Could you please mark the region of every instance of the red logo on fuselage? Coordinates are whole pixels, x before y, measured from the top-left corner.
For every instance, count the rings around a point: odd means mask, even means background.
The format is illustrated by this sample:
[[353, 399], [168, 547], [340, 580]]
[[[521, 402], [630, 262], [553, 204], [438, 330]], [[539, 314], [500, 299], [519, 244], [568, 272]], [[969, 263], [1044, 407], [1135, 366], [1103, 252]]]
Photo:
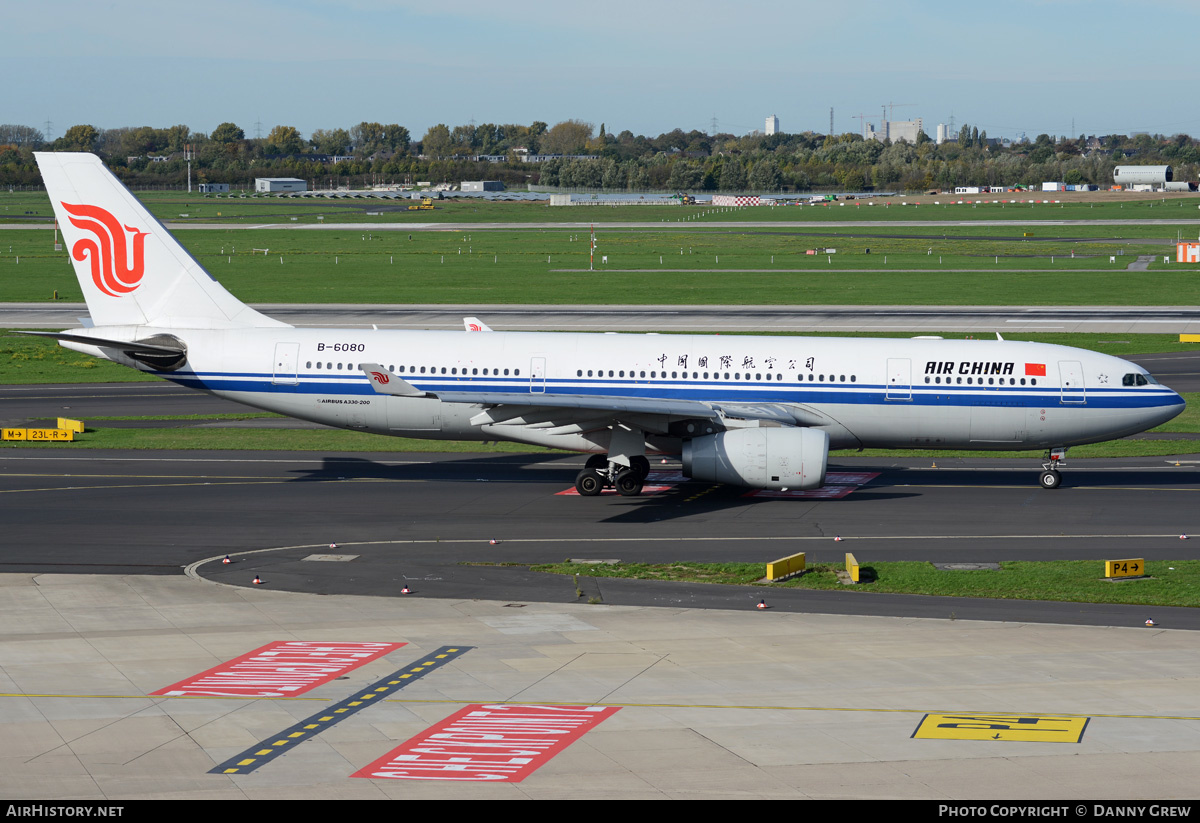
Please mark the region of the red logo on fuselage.
[[72, 257], [79, 262], [89, 261], [93, 282], [105, 294], [116, 297], [130, 293], [139, 286], [144, 274], [144, 243], [147, 233], [132, 227], [124, 226], [109, 212], [97, 206], [62, 204], [69, 215], [71, 224], [77, 228], [95, 234], [95, 239], [85, 237], [75, 242], [71, 249]]
[[371, 371], [371, 375], [375, 381], [382, 385], [388, 383], [389, 379], [388, 375], [377, 371]]

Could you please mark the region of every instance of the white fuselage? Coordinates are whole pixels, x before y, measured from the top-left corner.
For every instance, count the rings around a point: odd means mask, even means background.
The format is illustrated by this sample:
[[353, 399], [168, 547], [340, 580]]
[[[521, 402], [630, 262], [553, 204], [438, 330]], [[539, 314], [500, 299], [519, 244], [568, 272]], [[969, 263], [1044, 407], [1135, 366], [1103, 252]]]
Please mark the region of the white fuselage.
[[[165, 330], [187, 342], [188, 360], [178, 372], [157, 372], [120, 357], [116, 359], [176, 382], [256, 407], [332, 426], [385, 434], [444, 439], [509, 440], [590, 452], [607, 451], [610, 431], [604, 427], [549, 428], [527, 415], [496, 424], [478, 419], [483, 405], [377, 394], [358, 364], [378, 363], [424, 392], [499, 392], [513, 405], [545, 406], [549, 395], [679, 399], [722, 404], [765, 404], [792, 416], [795, 424], [826, 430], [832, 448], [1022, 449], [1063, 447], [1117, 438], [1148, 429], [1173, 417], [1184, 408], [1180, 395], [1148, 378], [1143, 368], [1115, 357], [1075, 348], [1014, 341], [836, 338], [769, 336], [397, 331], [282, 328], [201, 330], [109, 329], [105, 334], [142, 339]], [[647, 425], [646, 444], [649, 452], [678, 453], [690, 429]]]

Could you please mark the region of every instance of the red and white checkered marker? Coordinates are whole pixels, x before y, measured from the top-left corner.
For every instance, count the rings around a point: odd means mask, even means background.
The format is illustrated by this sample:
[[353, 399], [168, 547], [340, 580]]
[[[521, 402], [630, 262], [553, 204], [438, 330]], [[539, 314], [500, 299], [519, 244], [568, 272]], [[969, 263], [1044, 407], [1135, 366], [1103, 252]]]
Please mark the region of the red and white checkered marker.
[[338, 548], [337, 544], [336, 543], [332, 543], [328, 545], [330, 549], [334, 549]]
[[263, 583], [258, 575], [256, 575], [253, 581], [254, 586], [255, 585], [260, 585]]
[[229, 564], [231, 563], [231, 559], [227, 554], [222, 561], [223, 564]]
[[757, 604], [757, 608], [760, 610], [765, 610], [767, 607], [765, 603], [765, 599], [763, 599]]
[[489, 544], [492, 545], [498, 545], [499, 541], [494, 538], [493, 538], [489, 540]]
[[1148, 627], [1152, 627], [1156, 625], [1156, 622], [1152, 619], [1147, 619], [1144, 624]]

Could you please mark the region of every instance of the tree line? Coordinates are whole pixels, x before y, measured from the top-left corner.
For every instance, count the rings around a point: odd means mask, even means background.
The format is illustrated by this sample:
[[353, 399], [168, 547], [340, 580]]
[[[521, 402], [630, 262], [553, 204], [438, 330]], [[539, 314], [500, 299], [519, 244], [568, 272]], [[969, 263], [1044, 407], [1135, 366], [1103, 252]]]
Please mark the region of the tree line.
[[[616, 134], [578, 119], [558, 123], [434, 125], [417, 141], [403, 125], [363, 122], [349, 128], [316, 129], [306, 138], [293, 126], [277, 125], [264, 137], [248, 137], [240, 126], [226, 121], [205, 135], [184, 126], [100, 129], [86, 124], [72, 125], [61, 137], [49, 141], [36, 127], [0, 124], [0, 185], [36, 185], [41, 182], [31, 153], [36, 150], [96, 152], [128, 185], [182, 186], [187, 174], [185, 151], [191, 150], [193, 181], [229, 183], [233, 188], [249, 188], [256, 176], [300, 177], [316, 187], [426, 181], [445, 184], [478, 179], [502, 180], [511, 188], [532, 184], [628, 191], [918, 191], [972, 185], [1037, 185], [1046, 180], [1110, 186], [1113, 166], [1124, 163], [1174, 166], [1176, 180], [1200, 180], [1200, 143], [1187, 135], [1041, 136], [1015, 143], [987, 138], [986, 132], [965, 124], [955, 139], [938, 145], [921, 133], [915, 142], [867, 140], [856, 134], [714, 134], [676, 129], [651, 138], [624, 130]], [[527, 155], [561, 155], [560, 159], [527, 163]]]

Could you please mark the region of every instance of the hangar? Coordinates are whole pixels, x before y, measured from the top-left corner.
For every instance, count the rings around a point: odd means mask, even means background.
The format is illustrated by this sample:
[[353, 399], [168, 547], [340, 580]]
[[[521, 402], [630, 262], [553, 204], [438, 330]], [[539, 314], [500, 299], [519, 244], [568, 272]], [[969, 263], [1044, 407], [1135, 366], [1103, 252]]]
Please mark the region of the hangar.
[[307, 183], [305, 180], [296, 178], [256, 178], [255, 183], [255, 191], [259, 193], [270, 192], [303, 192], [307, 191]]

